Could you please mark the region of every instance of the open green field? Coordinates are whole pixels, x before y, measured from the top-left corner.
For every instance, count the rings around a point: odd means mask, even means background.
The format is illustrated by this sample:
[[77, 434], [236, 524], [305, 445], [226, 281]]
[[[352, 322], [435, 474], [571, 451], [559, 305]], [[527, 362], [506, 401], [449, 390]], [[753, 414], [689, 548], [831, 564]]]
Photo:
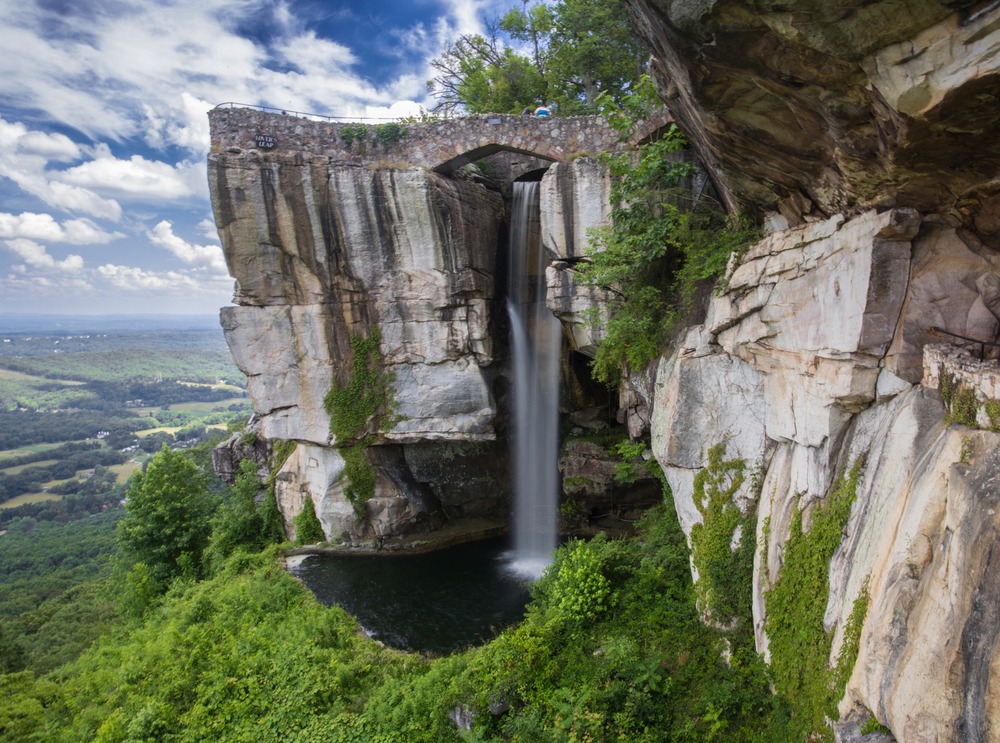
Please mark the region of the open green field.
[[43, 492], [36, 493], [23, 494], [0, 503], [0, 509], [4, 509], [13, 508], [22, 505], [61, 500], [61, 496]]
[[[169, 433], [173, 435], [186, 428], [190, 428], [191, 423], [184, 426], [162, 426], [141, 430], [136, 432], [136, 437], [143, 438], [155, 433]], [[209, 424], [204, 426], [208, 430], [224, 431], [228, 428], [226, 424]]]
[[44, 443], [38, 444], [0, 451], [0, 462], [6, 459], [11, 459], [30, 454], [47, 451], [57, 448], [63, 444], [61, 443]]
[[145, 454], [142, 458], [138, 457], [125, 463], [108, 467], [111, 471], [115, 472], [118, 478], [118, 483], [122, 484], [126, 483], [132, 473], [136, 470], [142, 467], [142, 463], [149, 457]]
[[33, 383], [35, 384], [43, 382], [54, 383], [70, 386], [82, 385], [85, 382], [72, 380], [64, 380], [48, 379], [35, 375], [17, 371], [10, 369], [0, 368], [0, 380], [9, 380]]
[[248, 398], [244, 397], [234, 397], [218, 401], [204, 402], [193, 402], [175, 403], [163, 406], [135, 408], [135, 411], [141, 416], [149, 415], [155, 417], [157, 411], [166, 410], [181, 412], [206, 413], [224, 410], [230, 405], [239, 404], [248, 404]]
[[0, 473], [8, 475], [18, 474], [28, 468], [33, 467], [42, 467], [51, 465], [56, 463], [60, 460], [54, 459], [47, 459], [36, 462], [0, 469]]

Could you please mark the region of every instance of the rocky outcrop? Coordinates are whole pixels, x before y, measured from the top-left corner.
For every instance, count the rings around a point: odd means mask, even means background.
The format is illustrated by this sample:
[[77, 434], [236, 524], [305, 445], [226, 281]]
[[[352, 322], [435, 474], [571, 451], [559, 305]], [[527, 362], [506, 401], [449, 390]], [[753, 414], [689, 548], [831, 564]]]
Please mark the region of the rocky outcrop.
[[[834, 639], [830, 664], [835, 663], [853, 604], [867, 585], [869, 605], [858, 658], [840, 712], [871, 711], [903, 741], [983, 741], [997, 739], [990, 722], [998, 696], [994, 669], [1000, 664], [1000, 616], [988, 608], [999, 598], [989, 572], [998, 540], [996, 463], [1000, 460], [1000, 435], [947, 423], [937, 381], [946, 372], [979, 390], [979, 401], [987, 399], [993, 377], [969, 357], [928, 349], [929, 371], [914, 374], [912, 353], [900, 353], [907, 338], [915, 348], [933, 322], [954, 331], [993, 328], [978, 308], [990, 300], [989, 259], [944, 261], [942, 275], [933, 280], [925, 257], [948, 254], [956, 232], [909, 209], [894, 209], [847, 218], [840, 216], [771, 235], [752, 248], [731, 271], [726, 289], [711, 301], [704, 324], [691, 329], [658, 370], [652, 426], [653, 450], [671, 485], [682, 525], [688, 533], [704, 517], [694, 500], [694, 476], [708, 465], [708, 449], [725, 443], [727, 458], [740, 459], [757, 472], [732, 498], [745, 513], [756, 507], [758, 552], [755, 566], [753, 612], [758, 648], [767, 653], [767, 593], [780, 574], [793, 514], [800, 509], [808, 513], [829, 496], [838, 474], [859, 460], [865, 463], [845, 537], [831, 565], [825, 622]], [[953, 281], [968, 290], [947, 292]], [[983, 286], [985, 298], [967, 287]]]
[[[214, 151], [209, 163], [212, 200], [228, 266], [236, 281], [235, 306], [222, 309], [222, 325], [237, 364], [247, 376], [261, 440], [291, 440], [299, 445], [275, 476], [275, 490], [289, 533], [306, 498], [310, 498], [329, 539], [377, 539], [436, 529], [457, 519], [505, 520], [508, 498], [505, 429], [507, 322], [505, 309], [508, 215], [503, 193], [511, 188], [498, 178], [535, 174], [549, 162], [522, 154], [493, 156], [451, 178], [397, 161], [409, 152], [417, 161], [444, 141], [435, 127], [414, 126], [389, 161], [342, 139], [342, 127], [243, 110], [218, 110], [212, 113]], [[622, 148], [607, 127], [587, 128], [581, 119], [539, 124], [508, 117], [499, 123], [464, 120], [452, 148], [503, 135], [494, 145], [571, 160], [551, 165], [542, 177], [540, 219], [544, 247], [550, 257], [576, 261], [586, 253], [589, 228], [607, 223], [610, 181], [606, 170], [579, 148]], [[375, 374], [387, 393], [343, 441], [331, 433], [330, 388], [347, 385], [355, 373]], [[584, 313], [602, 298], [570, 281], [563, 294], [550, 293], [574, 352], [593, 353], [595, 324]], [[586, 384], [572, 378], [581, 364], [566, 362], [567, 379], [574, 382], [563, 409], [596, 404]], [[360, 467], [375, 476], [374, 491], [352, 503], [350, 473]], [[355, 342], [378, 337], [374, 358], [364, 358], [358, 371]], [[219, 465], [232, 464], [237, 449], [230, 448]], [[551, 146], [539, 147], [532, 137], [552, 137]], [[361, 462], [353, 449], [360, 441], [366, 448]]]
[[929, 213], [955, 211], [970, 225], [977, 223], [996, 233], [996, 173], [1000, 164], [1000, 142], [994, 127], [1000, 66], [1000, 27], [995, 3], [970, 0], [850, 1], [833, 3], [811, 0], [787, 3], [674, 0], [627, 0], [626, 4], [653, 50], [653, 64], [669, 109], [717, 178], [730, 203], [779, 210], [795, 225], [807, 214], [853, 213], [876, 206], [908, 205]]
[[901, 742], [999, 741], [1000, 628], [995, 571], [1000, 450], [999, 411], [995, 349], [968, 340], [997, 341], [1000, 315], [1000, 202], [997, 182], [1000, 142], [991, 123], [1000, 111], [1000, 2], [868, 2], [725, 3], [714, 0], [627, 0], [627, 6], [652, 47], [658, 87], [730, 207], [761, 213], [770, 234], [732, 266], [721, 294], [712, 298], [704, 322], [690, 329], [659, 364], [650, 424], [655, 454], [671, 484], [681, 522], [688, 533], [704, 516], [694, 498], [694, 484], [717, 444], [756, 473], [732, 497], [742, 512], [757, 515], [752, 617], [759, 651], [769, 653], [767, 594], [784, 569], [792, 517], [800, 513], [805, 527], [834, 492], [839, 474], [862, 462], [854, 503], [829, 572], [828, 595], [801, 599], [825, 602], [824, 629], [832, 635], [831, 666], [836, 662], [855, 600], [867, 589], [868, 603], [858, 657], [839, 709], [838, 740], [861, 740], [858, 722], [873, 713]]

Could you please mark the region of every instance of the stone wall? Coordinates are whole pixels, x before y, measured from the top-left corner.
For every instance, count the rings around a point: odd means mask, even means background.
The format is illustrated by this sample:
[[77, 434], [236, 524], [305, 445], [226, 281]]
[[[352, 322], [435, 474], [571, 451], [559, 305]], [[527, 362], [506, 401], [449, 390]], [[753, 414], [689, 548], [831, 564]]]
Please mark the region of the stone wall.
[[[601, 116], [545, 117], [506, 115], [476, 115], [460, 118], [399, 125], [406, 133], [397, 141], [385, 147], [376, 140], [376, 128], [385, 125], [311, 120], [298, 116], [277, 114], [246, 108], [216, 108], [210, 112], [212, 153], [236, 154], [258, 151], [272, 156], [284, 154], [296, 156], [323, 155], [335, 161], [370, 166], [393, 164], [449, 172], [500, 150], [528, 153], [551, 161], [565, 162], [581, 156], [591, 156], [610, 151], [623, 151], [629, 147]], [[353, 135], [350, 144], [343, 136], [346, 131], [355, 132], [363, 125], [367, 133], [362, 140]]]

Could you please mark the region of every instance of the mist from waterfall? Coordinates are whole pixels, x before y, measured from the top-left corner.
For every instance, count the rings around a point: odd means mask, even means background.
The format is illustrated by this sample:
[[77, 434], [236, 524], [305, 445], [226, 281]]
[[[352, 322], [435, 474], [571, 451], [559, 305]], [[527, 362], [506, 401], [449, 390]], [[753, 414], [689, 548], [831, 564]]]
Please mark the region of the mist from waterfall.
[[514, 550], [512, 569], [535, 580], [550, 562], [557, 542], [558, 463], [558, 412], [562, 324], [545, 306], [545, 269], [550, 262], [540, 241], [538, 194], [539, 182], [514, 182], [513, 187], [509, 252], [508, 307], [512, 332], [514, 410], [512, 444], [514, 500]]

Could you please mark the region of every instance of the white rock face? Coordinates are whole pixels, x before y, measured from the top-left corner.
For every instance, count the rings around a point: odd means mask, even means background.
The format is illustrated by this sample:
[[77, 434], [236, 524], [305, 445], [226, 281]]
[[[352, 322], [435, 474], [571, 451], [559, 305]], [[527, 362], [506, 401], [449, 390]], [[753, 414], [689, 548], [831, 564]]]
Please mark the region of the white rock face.
[[546, 304], [549, 310], [561, 321], [571, 349], [593, 358], [598, 345], [606, 335], [603, 320], [606, 314], [603, 310], [607, 305], [608, 293], [601, 289], [587, 285], [578, 279], [578, 273], [565, 263], [557, 261], [546, 269], [546, 281], [547, 285]]
[[289, 524], [305, 498], [311, 496], [328, 537], [336, 539], [345, 533], [383, 535], [430, 522], [429, 507], [415, 488], [399, 487], [394, 467], [375, 456], [379, 480], [368, 512], [360, 519], [344, 497], [343, 461], [335, 446], [323, 401], [335, 375], [342, 384], [352, 375], [351, 337], [380, 333], [379, 365], [391, 379], [392, 412], [376, 435], [382, 442], [487, 441], [495, 437], [496, 402], [492, 394], [494, 353], [490, 322], [491, 304], [496, 301], [497, 240], [505, 206], [500, 196], [478, 184], [444, 178], [421, 169], [368, 169], [335, 163], [324, 157], [287, 154], [262, 159], [254, 155], [214, 157], [210, 165], [213, 202], [228, 264], [237, 281], [236, 306], [223, 309], [222, 323], [237, 364], [246, 375], [263, 437], [303, 442], [282, 471], [281, 503]]
[[607, 169], [591, 158], [580, 158], [568, 163], [556, 163], [549, 167], [541, 183], [539, 194], [541, 213], [542, 244], [556, 257], [563, 259], [584, 258], [588, 253], [589, 238], [587, 230], [609, 224], [611, 207], [610, 202], [611, 179]]
[[789, 527], [796, 508], [809, 509], [827, 497], [837, 473], [864, 457], [863, 474], [845, 538], [832, 563], [825, 623], [834, 639], [831, 662], [835, 662], [852, 605], [868, 580], [870, 600], [860, 654], [840, 709], [843, 715], [866, 706], [903, 741], [1000, 741], [998, 676], [990, 672], [1000, 667], [1000, 585], [989, 573], [1000, 560], [1000, 478], [1000, 435], [945, 424], [938, 391], [914, 385], [914, 365], [927, 324], [973, 332], [995, 332], [991, 287], [995, 283], [989, 253], [958, 244], [955, 229], [903, 209], [841, 217], [771, 234], [747, 253], [721, 296], [713, 298], [704, 325], [692, 329], [658, 370], [652, 427], [654, 453], [671, 483], [680, 520], [687, 533], [702, 518], [692, 500], [692, 485], [710, 447], [725, 441], [728, 458], [741, 457], [749, 467], [762, 466], [752, 607], [758, 648], [767, 654], [765, 594], [780, 574]]
[[[222, 322], [237, 364], [247, 375], [262, 437], [300, 441], [299, 451], [282, 469], [279, 492], [288, 525], [309, 496], [330, 539], [376, 537], [433, 529], [446, 517], [492, 518], [505, 504], [505, 468], [490, 443], [498, 410], [492, 387], [500, 371], [495, 361], [494, 334], [506, 324], [490, 316], [503, 308], [504, 287], [497, 287], [497, 266], [507, 263], [500, 243], [505, 206], [500, 195], [475, 182], [447, 178], [420, 168], [358, 167], [314, 153], [225, 153], [210, 157], [210, 187], [227, 263], [237, 282], [235, 306], [223, 309]], [[335, 449], [348, 443], [333, 439], [324, 400], [335, 378], [343, 385], [353, 373], [351, 338], [380, 336], [377, 362], [390, 381], [391, 412], [383, 418], [367, 456], [378, 475], [374, 494], [361, 515], [346, 501], [343, 457]], [[607, 223], [610, 179], [597, 161], [581, 158], [568, 165], [552, 165], [541, 186], [541, 223], [549, 254], [571, 260], [585, 254], [588, 228]], [[582, 290], [570, 282], [562, 296], [552, 295], [576, 350], [591, 354], [597, 339], [581, 312], [601, 300], [600, 293]], [[415, 462], [446, 455], [458, 444], [485, 445], [480, 453], [460, 456], [462, 474], [434, 480], [448, 483], [434, 493], [417, 477], [400, 447], [423, 447]], [[469, 482], [488, 476], [490, 486], [471, 487]]]
[[324, 445], [331, 439], [329, 418], [323, 406], [323, 399], [329, 390], [331, 379], [328, 317], [323, 305], [278, 305], [265, 307], [249, 306], [225, 307], [221, 313], [222, 325], [236, 364], [247, 375], [248, 387], [256, 412], [261, 415], [260, 431], [268, 439], [292, 439]]
[[336, 368], [350, 365], [349, 337], [380, 331], [382, 364], [393, 375], [400, 429], [383, 431], [390, 440], [417, 440], [423, 437], [476, 441], [491, 437], [495, 410], [483, 369], [494, 362], [488, 308], [495, 295], [496, 236], [503, 207], [500, 197], [480, 186], [446, 179], [421, 170], [372, 170], [334, 165], [317, 156], [304, 163], [246, 163], [214, 168], [213, 196], [228, 262], [238, 283], [237, 300], [242, 306], [225, 310], [224, 326], [238, 365], [251, 379], [251, 393], [266, 436], [329, 444], [328, 418], [321, 404]]
[[345, 497], [340, 482], [344, 467], [344, 460], [336, 449], [312, 445], [299, 444], [275, 477], [275, 494], [279, 509], [284, 517], [286, 530], [290, 539], [295, 539], [294, 519], [301, 511], [306, 498], [311, 498], [318, 518], [328, 538], [335, 539], [352, 531], [356, 520], [353, 507]]

